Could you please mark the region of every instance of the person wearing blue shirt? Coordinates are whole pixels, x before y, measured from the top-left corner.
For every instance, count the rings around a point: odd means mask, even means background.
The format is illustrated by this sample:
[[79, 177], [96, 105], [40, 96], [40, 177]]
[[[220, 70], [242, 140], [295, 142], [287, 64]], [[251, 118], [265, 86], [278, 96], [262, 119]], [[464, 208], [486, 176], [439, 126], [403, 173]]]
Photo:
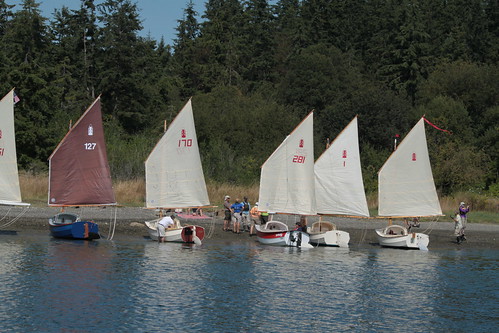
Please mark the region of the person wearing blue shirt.
[[242, 216], [242, 211], [244, 206], [243, 203], [242, 204], [238, 198], [234, 201], [236, 202], [230, 206], [233, 212], [233, 216], [232, 217], [234, 228], [233, 232], [239, 234], [240, 234], [240, 227]]

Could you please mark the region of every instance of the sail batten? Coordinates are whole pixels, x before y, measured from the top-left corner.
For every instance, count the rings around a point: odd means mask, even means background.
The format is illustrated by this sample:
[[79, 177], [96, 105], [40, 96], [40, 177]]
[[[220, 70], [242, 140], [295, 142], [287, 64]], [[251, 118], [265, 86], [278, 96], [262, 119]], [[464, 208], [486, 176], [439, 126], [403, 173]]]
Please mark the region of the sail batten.
[[145, 163], [146, 179], [146, 208], [180, 208], [201, 207], [210, 206], [200, 157], [194, 120], [191, 100], [189, 100], [172, 122], [167, 130], [151, 152]]
[[322, 215], [353, 216], [369, 217], [369, 213], [364, 188], [360, 161], [360, 157], [358, 139], [358, 134], [357, 117], [355, 117], [335, 139], [330, 146], [317, 160], [314, 167], [315, 177], [315, 188], [317, 204], [317, 212]]
[[260, 183], [259, 200], [259, 210], [277, 213], [281, 213], [307, 215], [315, 215], [317, 212], [316, 208], [315, 195], [314, 173], [313, 136], [313, 112], [311, 112], [279, 146], [271, 155], [262, 166]]
[[113, 190], [105, 143], [102, 119], [100, 97], [98, 97], [80, 118], [61, 141], [49, 158], [49, 206], [94, 206], [115, 205], [116, 201]]
[[440, 216], [442, 213], [435, 186], [429, 158], [424, 125], [424, 119], [422, 118], [407, 135], [385, 163], [379, 172], [379, 216], [384, 216], [388, 217], [401, 216], [417, 217], [426, 216]]
[[0, 205], [22, 206], [26, 206], [30, 204], [22, 203], [21, 195], [17, 162], [16, 146], [15, 139], [14, 112], [14, 89], [4, 96], [0, 102]]

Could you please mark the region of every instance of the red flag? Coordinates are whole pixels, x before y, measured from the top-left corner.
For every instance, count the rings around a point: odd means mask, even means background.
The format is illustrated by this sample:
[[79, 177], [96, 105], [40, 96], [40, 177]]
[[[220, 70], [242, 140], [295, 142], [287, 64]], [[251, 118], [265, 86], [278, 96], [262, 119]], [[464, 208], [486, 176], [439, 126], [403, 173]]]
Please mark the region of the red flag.
[[13, 96], [14, 105], [18, 103], [20, 100], [20, 99], [14, 91]]
[[433, 124], [424, 117], [423, 118], [425, 121], [427, 123], [436, 129], [441, 131], [446, 132], [450, 134], [452, 134], [452, 132], [447, 130], [442, 129]]

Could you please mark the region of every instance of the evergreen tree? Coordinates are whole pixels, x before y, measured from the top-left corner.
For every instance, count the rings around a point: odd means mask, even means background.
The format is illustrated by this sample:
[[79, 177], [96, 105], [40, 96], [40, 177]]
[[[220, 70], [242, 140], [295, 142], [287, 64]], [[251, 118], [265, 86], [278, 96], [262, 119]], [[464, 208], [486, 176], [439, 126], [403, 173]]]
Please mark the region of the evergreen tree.
[[147, 100], [150, 96], [145, 95], [144, 83], [148, 74], [144, 70], [143, 66], [151, 49], [151, 45], [143, 41], [137, 34], [142, 29], [136, 5], [129, 0], [107, 0], [98, 7], [100, 13], [99, 20], [102, 26], [98, 41], [98, 75], [101, 79], [98, 88], [102, 92], [104, 109], [108, 112], [128, 131], [132, 133], [140, 130], [150, 121], [148, 111], [144, 106], [147, 105]]
[[198, 14], [194, 9], [194, 5], [192, 1], [189, 1], [185, 10], [183, 20], [178, 20], [177, 33], [177, 37], [174, 41], [174, 58], [176, 71], [182, 80], [183, 82], [183, 86], [182, 97], [187, 98], [193, 95], [197, 91], [202, 90], [202, 69], [199, 64], [203, 60], [199, 58], [200, 54], [200, 50], [197, 46], [197, 39], [200, 33], [200, 26], [196, 18]]
[[238, 0], [209, 0], [206, 4], [205, 14], [203, 15], [204, 21], [201, 27], [201, 35], [199, 39], [200, 45], [203, 55], [201, 62], [203, 69], [203, 87], [204, 91], [208, 91], [218, 85], [238, 85], [241, 81], [242, 70], [241, 65], [241, 52], [243, 40], [241, 36], [240, 24], [243, 20], [243, 8], [241, 4]]
[[16, 120], [16, 133], [18, 161], [22, 167], [39, 170], [45, 168], [47, 158], [57, 139], [52, 128], [56, 112], [52, 102], [54, 97], [50, 87], [50, 82], [55, 79], [56, 73], [51, 62], [51, 49], [44, 18], [39, 9], [39, 3], [33, 0], [23, 0], [22, 9], [14, 13], [11, 21], [7, 24], [7, 28], [2, 39], [2, 51], [8, 60], [6, 71], [3, 75], [3, 81], [10, 83], [10, 88], [15, 87], [22, 101], [17, 105]]
[[245, 40], [242, 45], [244, 46], [242, 55], [243, 63], [243, 79], [248, 83], [255, 85], [261, 85], [265, 81], [269, 82], [272, 78], [271, 72], [275, 65], [274, 58], [274, 51], [273, 38], [274, 34], [273, 17], [270, 7], [267, 0], [249, 0], [245, 2], [244, 19], [241, 29]]

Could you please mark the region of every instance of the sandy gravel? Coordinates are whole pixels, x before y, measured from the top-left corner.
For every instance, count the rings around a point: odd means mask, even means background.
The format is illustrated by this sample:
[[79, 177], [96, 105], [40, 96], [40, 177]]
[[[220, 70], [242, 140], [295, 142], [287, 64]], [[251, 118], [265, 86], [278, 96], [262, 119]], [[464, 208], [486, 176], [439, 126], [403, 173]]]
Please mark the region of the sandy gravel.
[[[441, 217], [437, 222], [423, 222], [416, 232], [423, 232], [430, 235], [430, 248], [434, 249], [451, 247], [470, 248], [499, 248], [499, 224], [482, 224], [468, 223], [466, 231], [467, 241], [459, 245], [455, 241], [453, 234], [454, 224], [449, 217]], [[89, 219], [99, 223], [101, 233], [106, 234], [115, 215], [117, 223], [115, 239], [124, 236], [128, 237], [136, 235], [142, 237], [149, 235], [143, 222], [147, 220], [152, 220], [156, 218], [156, 211], [133, 207], [105, 208], [93, 208], [83, 207], [78, 209], [67, 209], [66, 212], [76, 212], [84, 219]], [[385, 227], [388, 221], [379, 219], [359, 219], [334, 217], [324, 219], [335, 223], [339, 229], [350, 233], [350, 246], [365, 245], [375, 245], [377, 242], [374, 229]], [[27, 230], [48, 231], [48, 219], [60, 211], [56, 208], [41, 207], [31, 207], [13, 224], [5, 227], [0, 230], [21, 232]], [[207, 212], [212, 218], [206, 219], [181, 219], [182, 224], [195, 224], [205, 227], [207, 237], [204, 242], [208, 242], [212, 239], [221, 239], [233, 241], [256, 241], [256, 237], [249, 237], [248, 233], [237, 234], [222, 231], [223, 222], [221, 217], [215, 211]], [[0, 227], [23, 211], [19, 208], [0, 207]], [[297, 220], [295, 216], [279, 215], [277, 219], [292, 227]], [[309, 218], [309, 224], [318, 219]], [[401, 223], [401, 221], [394, 221], [394, 223]]]

